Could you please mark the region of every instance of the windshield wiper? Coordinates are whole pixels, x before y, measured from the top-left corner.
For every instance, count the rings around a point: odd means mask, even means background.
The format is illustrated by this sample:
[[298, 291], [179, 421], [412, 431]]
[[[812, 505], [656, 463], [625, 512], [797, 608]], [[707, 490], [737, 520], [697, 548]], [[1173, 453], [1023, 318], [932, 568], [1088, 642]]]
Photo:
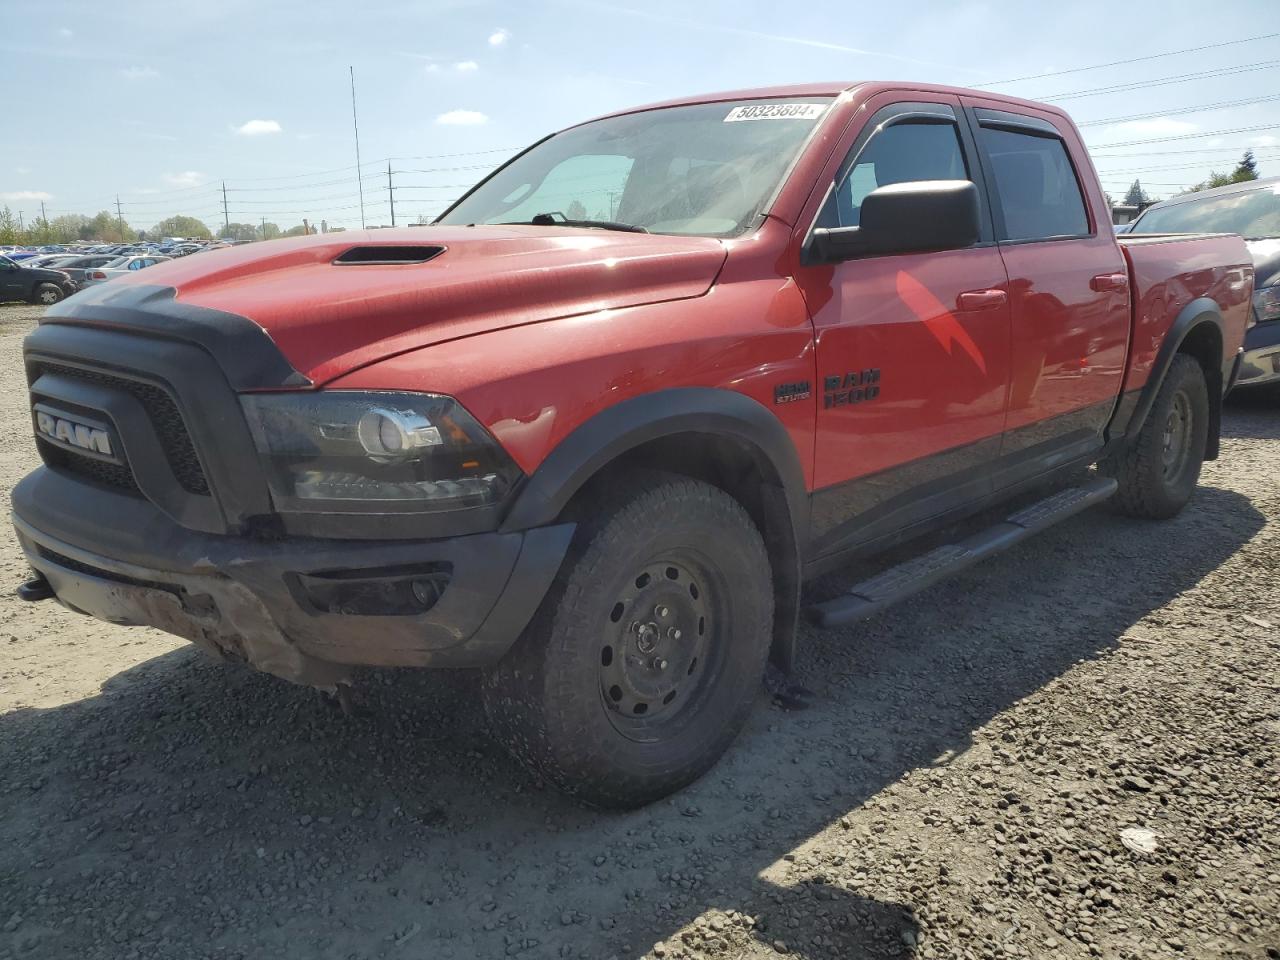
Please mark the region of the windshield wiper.
[[637, 233], [648, 233], [649, 231], [643, 226], [618, 221], [585, 219], [569, 219], [560, 211], [535, 214], [529, 221], [506, 222], [500, 225], [516, 225], [561, 226], [594, 228]]

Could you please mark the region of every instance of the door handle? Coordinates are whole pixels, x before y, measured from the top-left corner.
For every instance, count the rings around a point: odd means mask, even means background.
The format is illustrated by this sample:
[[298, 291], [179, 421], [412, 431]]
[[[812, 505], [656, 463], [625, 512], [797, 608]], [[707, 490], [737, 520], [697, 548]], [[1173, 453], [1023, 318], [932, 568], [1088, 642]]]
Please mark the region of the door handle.
[[1096, 292], [1121, 292], [1128, 289], [1128, 276], [1124, 273], [1109, 273], [1095, 276], [1090, 280], [1090, 288]]
[[990, 309], [997, 307], [1004, 306], [1008, 301], [1007, 293], [1003, 290], [997, 289], [987, 289], [963, 292], [957, 296], [957, 308], [966, 311]]

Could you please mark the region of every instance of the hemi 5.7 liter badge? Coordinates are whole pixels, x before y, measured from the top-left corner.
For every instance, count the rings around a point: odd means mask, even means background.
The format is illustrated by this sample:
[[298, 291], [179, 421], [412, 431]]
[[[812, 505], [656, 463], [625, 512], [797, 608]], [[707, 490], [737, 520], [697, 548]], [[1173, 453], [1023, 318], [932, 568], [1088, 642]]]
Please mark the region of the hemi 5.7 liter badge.
[[33, 409], [37, 436], [49, 443], [97, 458], [119, 462], [110, 429], [106, 424], [83, 418], [38, 403]]
[[789, 403], [809, 398], [811, 394], [811, 387], [809, 381], [794, 382], [777, 384], [774, 389], [774, 398], [775, 404]]

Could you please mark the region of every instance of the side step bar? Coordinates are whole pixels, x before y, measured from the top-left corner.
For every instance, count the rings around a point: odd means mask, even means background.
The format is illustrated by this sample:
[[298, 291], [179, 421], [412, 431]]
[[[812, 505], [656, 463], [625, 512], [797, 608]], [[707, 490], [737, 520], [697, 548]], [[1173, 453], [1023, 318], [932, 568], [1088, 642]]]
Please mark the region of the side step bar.
[[847, 594], [806, 608], [806, 618], [820, 627], [838, 626], [869, 617], [949, 576], [964, 570], [1110, 497], [1118, 487], [1116, 479], [1099, 477], [1083, 485], [1066, 489], [1029, 506], [1000, 522], [957, 543], [941, 546], [887, 570], [852, 587]]

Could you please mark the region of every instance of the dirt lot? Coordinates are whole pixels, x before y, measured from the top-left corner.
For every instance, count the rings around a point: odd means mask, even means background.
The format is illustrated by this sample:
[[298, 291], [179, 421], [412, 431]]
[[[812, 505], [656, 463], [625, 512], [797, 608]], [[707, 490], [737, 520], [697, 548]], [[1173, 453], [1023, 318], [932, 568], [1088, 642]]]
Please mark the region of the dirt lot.
[[[835, 632], [806, 632], [803, 682], [817, 693], [813, 709], [788, 714], [762, 698], [745, 734], [713, 773], [672, 800], [626, 816], [587, 812], [531, 780], [488, 739], [469, 674], [377, 676], [351, 719], [308, 690], [217, 665], [162, 633], [115, 628], [9, 595], [26, 570], [6, 524], [0, 546], [0, 957], [135, 958], [620, 958], [1107, 957], [1280, 957], [1280, 535], [1280, 401], [1232, 406], [1221, 461], [1209, 465], [1193, 505], [1175, 522], [1146, 525], [1093, 511], [873, 622]], [[35, 465], [18, 352], [36, 310], [0, 307], [0, 492]], [[1122, 844], [1122, 830], [1152, 830], [1154, 852], [1134, 852]]]

